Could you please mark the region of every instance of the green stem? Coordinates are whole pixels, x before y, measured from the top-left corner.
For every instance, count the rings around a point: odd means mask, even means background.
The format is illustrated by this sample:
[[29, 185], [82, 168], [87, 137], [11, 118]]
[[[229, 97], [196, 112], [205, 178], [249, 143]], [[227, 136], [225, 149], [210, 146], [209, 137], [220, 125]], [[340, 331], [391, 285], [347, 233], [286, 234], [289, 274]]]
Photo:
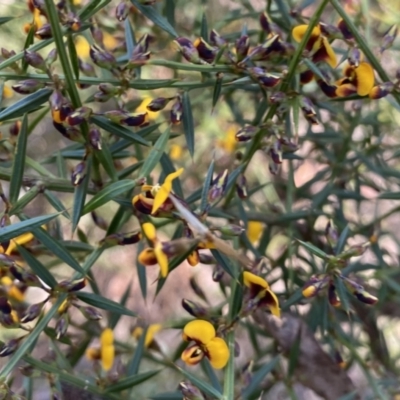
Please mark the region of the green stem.
[[58, 56], [64, 72], [65, 76], [65, 80], [67, 84], [67, 89], [71, 100], [74, 107], [77, 108], [82, 106], [82, 104], [76, 85], [72, 69], [66, 49], [64, 45], [63, 37], [63, 33], [61, 28], [59, 22], [58, 14], [53, 0], [45, 0], [46, 7], [49, 21], [57, 50]]
[[183, 63], [171, 61], [160, 59], [154, 59], [148, 61], [145, 65], [152, 65], [161, 66], [177, 70], [195, 71], [200, 72], [234, 72], [232, 66], [224, 65], [205, 65], [195, 64]]

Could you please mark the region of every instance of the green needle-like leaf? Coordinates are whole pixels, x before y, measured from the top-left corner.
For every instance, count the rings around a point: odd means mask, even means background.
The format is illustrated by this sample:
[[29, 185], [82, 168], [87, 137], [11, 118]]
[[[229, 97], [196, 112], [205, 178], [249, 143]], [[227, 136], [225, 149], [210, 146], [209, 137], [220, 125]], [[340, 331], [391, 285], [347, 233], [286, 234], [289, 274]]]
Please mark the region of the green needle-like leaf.
[[23, 176], [24, 172], [25, 160], [27, 145], [28, 134], [27, 115], [25, 114], [23, 118], [16, 145], [13, 163], [12, 170], [12, 178], [10, 183], [9, 196], [9, 201], [13, 204], [17, 201], [22, 184]]

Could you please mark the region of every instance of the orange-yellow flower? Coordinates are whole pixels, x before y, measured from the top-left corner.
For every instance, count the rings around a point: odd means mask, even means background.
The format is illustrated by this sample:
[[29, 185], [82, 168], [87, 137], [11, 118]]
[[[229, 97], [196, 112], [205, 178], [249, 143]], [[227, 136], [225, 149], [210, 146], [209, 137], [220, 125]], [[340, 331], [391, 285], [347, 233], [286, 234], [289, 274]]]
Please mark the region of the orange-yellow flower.
[[365, 96], [369, 94], [374, 85], [374, 71], [372, 67], [368, 62], [362, 62], [357, 65], [350, 65], [350, 64], [345, 67], [343, 72], [344, 76], [343, 78], [336, 82], [337, 86], [336, 95], [340, 97], [345, 97], [356, 93], [361, 96]]
[[[319, 26], [313, 28], [310, 38], [307, 43], [305, 48], [310, 52], [312, 57], [312, 61], [315, 63], [323, 61], [329, 64], [333, 68], [335, 68], [337, 64], [336, 56], [327, 38], [321, 34], [321, 30]], [[293, 28], [292, 33], [293, 38], [297, 42], [301, 42], [308, 28], [308, 25], [300, 25]]]
[[138, 258], [139, 262], [145, 265], [153, 265], [159, 263], [161, 275], [164, 279], [167, 276], [169, 267], [168, 262], [168, 256], [164, 253], [163, 248], [162, 242], [159, 241], [156, 235], [156, 231], [154, 225], [150, 223], [145, 223], [141, 226], [145, 235], [152, 243], [154, 247], [145, 249], [139, 254]]
[[194, 320], [185, 325], [182, 336], [184, 341], [191, 341], [196, 342], [192, 345], [191, 345], [182, 353], [181, 358], [187, 365], [195, 365], [201, 361], [204, 357], [208, 358], [212, 366], [217, 369], [221, 369], [225, 367], [229, 359], [230, 354], [229, 349], [224, 339], [217, 337], [215, 329], [210, 322], [203, 320]]
[[277, 297], [270, 288], [266, 280], [250, 272], [246, 271], [243, 274], [243, 282], [245, 286], [249, 288], [250, 292], [250, 299], [257, 302], [257, 306], [264, 306], [270, 309], [271, 313], [276, 316], [280, 318], [280, 313], [279, 302]]
[[141, 212], [145, 214], [150, 214], [155, 215], [159, 210], [168, 212], [172, 210], [173, 206], [168, 197], [172, 190], [172, 182], [183, 173], [184, 169], [180, 167], [180, 169], [168, 175], [162, 185], [143, 185], [141, 194], [135, 196], [132, 200], [132, 205], [136, 208]]

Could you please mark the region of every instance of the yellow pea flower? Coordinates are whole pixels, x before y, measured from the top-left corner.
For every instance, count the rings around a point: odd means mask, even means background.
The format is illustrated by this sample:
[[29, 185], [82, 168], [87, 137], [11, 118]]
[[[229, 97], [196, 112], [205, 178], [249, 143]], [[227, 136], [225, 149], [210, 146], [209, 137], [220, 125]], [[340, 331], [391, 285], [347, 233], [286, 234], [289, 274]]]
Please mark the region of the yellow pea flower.
[[217, 337], [215, 329], [210, 322], [203, 320], [194, 320], [185, 325], [182, 336], [184, 341], [192, 341], [196, 344], [191, 345], [182, 353], [181, 358], [187, 365], [195, 365], [201, 361], [204, 357], [208, 358], [212, 366], [217, 369], [223, 369], [229, 360], [230, 354], [229, 349], [224, 339]]
[[258, 300], [258, 306], [264, 306], [270, 309], [271, 313], [276, 316], [280, 318], [280, 313], [279, 302], [277, 297], [270, 288], [266, 280], [250, 272], [246, 271], [243, 274], [243, 282], [246, 287], [250, 289], [250, 298], [254, 300]]

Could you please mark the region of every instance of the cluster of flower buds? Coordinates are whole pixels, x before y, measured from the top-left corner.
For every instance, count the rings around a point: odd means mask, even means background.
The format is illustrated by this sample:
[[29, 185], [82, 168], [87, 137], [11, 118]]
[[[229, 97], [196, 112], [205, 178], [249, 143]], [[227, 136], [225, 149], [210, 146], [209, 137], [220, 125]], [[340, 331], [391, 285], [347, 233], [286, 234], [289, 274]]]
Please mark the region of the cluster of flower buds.
[[[340, 307], [341, 303], [340, 299], [338, 295], [334, 277], [328, 274], [323, 274], [319, 275], [316, 275], [310, 278], [308, 282], [303, 286], [302, 293], [305, 298], [312, 298], [322, 293], [328, 293], [328, 300], [331, 305], [335, 307]], [[375, 304], [378, 300], [377, 298], [366, 291], [363, 286], [341, 274], [336, 277], [344, 283], [344, 286], [348, 291], [351, 294], [363, 303], [371, 305]]]
[[128, 62], [125, 66], [126, 69], [138, 68], [146, 64], [149, 59], [151, 54], [149, 50], [149, 45], [152, 40], [152, 36], [145, 34], [139, 39], [134, 48]]
[[274, 175], [278, 172], [279, 168], [282, 163], [284, 153], [292, 153], [298, 150], [299, 146], [290, 138], [284, 136], [278, 137], [274, 135], [266, 139], [264, 143], [263, 150], [270, 158], [269, 167], [270, 172]]
[[[51, 26], [47, 19], [47, 12], [44, 0], [28, 0], [28, 8], [33, 14], [34, 19], [33, 24], [28, 24], [23, 28], [27, 34], [32, 29], [33, 29], [37, 38], [42, 40], [51, 38], [52, 36]], [[75, 32], [81, 28], [81, 22], [79, 16], [67, 8], [68, 2], [64, 1], [59, 1], [57, 4], [58, 17], [61, 24]]]

